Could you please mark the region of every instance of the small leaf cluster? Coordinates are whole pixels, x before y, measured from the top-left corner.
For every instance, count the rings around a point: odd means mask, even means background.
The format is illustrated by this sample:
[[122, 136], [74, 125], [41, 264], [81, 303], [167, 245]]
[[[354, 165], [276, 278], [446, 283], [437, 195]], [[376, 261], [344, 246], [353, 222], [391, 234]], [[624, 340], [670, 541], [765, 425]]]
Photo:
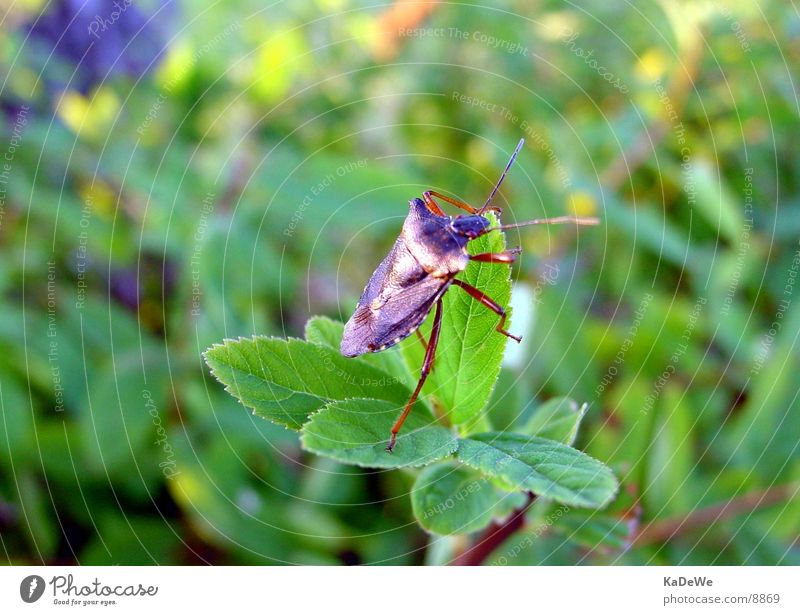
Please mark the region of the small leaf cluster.
[[[424, 348], [413, 336], [394, 349], [351, 359], [341, 356], [338, 350], [344, 324], [324, 317], [313, 317], [307, 322], [304, 340], [263, 337], [228, 340], [207, 350], [204, 356], [215, 377], [224, 384], [228, 392], [261, 417], [299, 432], [303, 449], [341, 462], [368, 468], [419, 468], [411, 494], [413, 512], [420, 525], [428, 531], [446, 535], [472, 532], [508, 515], [525, 500], [525, 492], [572, 507], [600, 508], [612, 501], [619, 483], [608, 466], [572, 447], [586, 408], [568, 399], [554, 399], [544, 404], [518, 432], [493, 431], [485, 409], [499, 374], [506, 338], [494, 331], [498, 317], [455, 287], [445, 294], [441, 339], [432, 373], [401, 431], [393, 454], [386, 451], [390, 430], [416, 382]], [[474, 261], [463, 274], [465, 280], [507, 305], [511, 288], [508, 268]], [[505, 245], [502, 234], [491, 233], [472, 243], [472, 252], [501, 251]]]

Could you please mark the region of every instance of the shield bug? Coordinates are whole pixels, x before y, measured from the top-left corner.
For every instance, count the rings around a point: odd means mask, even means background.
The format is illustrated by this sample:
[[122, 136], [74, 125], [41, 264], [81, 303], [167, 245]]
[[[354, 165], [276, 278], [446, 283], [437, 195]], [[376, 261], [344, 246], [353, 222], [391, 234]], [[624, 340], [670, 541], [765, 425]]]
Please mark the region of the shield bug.
[[[572, 223], [582, 225], [598, 224], [598, 219], [567, 216], [534, 220], [492, 227], [485, 213], [489, 211], [502, 212], [491, 203], [524, 143], [521, 139], [504, 170], [482, 207], [478, 208], [435, 191], [425, 191], [421, 198], [409, 200], [409, 212], [400, 234], [391, 250], [375, 271], [364, 289], [354, 313], [345, 326], [340, 351], [346, 358], [390, 348], [416, 331], [434, 306], [435, 310], [432, 328], [426, 349], [419, 379], [412, 394], [391, 430], [387, 451], [391, 452], [395, 447], [397, 435], [417, 398], [432, 368], [441, 328], [443, 294], [454, 284], [499, 316], [496, 331], [518, 342], [522, 339], [505, 330], [506, 310], [480, 290], [455, 277], [472, 261], [511, 265], [521, 250], [516, 248], [499, 253], [468, 254], [467, 247], [469, 242], [489, 232], [537, 224]], [[448, 216], [442, 211], [435, 198], [467, 211], [467, 215]]]

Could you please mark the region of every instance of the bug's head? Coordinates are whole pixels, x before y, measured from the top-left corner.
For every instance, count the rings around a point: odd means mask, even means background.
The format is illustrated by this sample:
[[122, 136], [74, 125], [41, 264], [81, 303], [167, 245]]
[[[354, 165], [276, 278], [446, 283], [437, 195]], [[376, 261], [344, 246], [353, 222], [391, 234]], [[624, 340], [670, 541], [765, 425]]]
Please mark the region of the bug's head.
[[454, 231], [458, 234], [473, 239], [485, 233], [491, 224], [488, 219], [481, 215], [460, 215], [453, 219], [451, 225]]

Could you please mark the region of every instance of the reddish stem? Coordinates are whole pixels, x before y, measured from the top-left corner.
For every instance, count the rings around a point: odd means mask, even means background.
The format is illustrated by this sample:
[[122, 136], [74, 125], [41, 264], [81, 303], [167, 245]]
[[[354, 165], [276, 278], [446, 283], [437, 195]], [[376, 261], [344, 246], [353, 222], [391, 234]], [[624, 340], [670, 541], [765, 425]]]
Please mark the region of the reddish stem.
[[514, 511], [508, 519], [501, 523], [492, 523], [474, 543], [457, 556], [450, 564], [456, 566], [477, 566], [483, 564], [490, 554], [511, 536], [525, 525], [525, 513], [537, 497], [529, 492], [527, 501], [524, 505]]

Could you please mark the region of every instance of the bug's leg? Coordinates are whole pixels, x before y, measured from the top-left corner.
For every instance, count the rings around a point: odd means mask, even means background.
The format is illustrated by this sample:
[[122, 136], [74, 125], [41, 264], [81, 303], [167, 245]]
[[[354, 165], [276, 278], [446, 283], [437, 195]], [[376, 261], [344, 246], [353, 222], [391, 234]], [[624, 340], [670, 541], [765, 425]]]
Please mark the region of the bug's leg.
[[[445, 215], [434, 200], [433, 197], [440, 199], [468, 212], [475, 215], [479, 210], [471, 205], [438, 192], [429, 190], [423, 193], [423, 199], [430, 210], [437, 215]], [[499, 212], [502, 210], [498, 207], [491, 207], [489, 208]]]
[[415, 389], [405, 406], [403, 412], [391, 428], [391, 435], [389, 444], [385, 449], [391, 453], [395, 447], [397, 435], [408, 415], [422, 388], [431, 369], [434, 360], [436, 348], [438, 343], [442, 319], [442, 303], [440, 298], [436, 305], [436, 309], [430, 338], [428, 342], [424, 359], [419, 380]]
[[434, 214], [440, 216], [444, 216], [446, 215], [434, 200], [432, 197], [433, 192], [429, 191], [425, 191], [423, 194], [423, 199], [428, 209]]
[[[417, 339], [419, 340], [425, 350], [427, 350], [428, 346], [428, 342], [427, 342], [422, 334], [418, 328], [416, 332]], [[435, 367], [435, 361], [432, 361], [430, 368], [430, 372], [431, 370], [432, 372]]]
[[[424, 350], [427, 350], [428, 346], [428, 342], [427, 342], [419, 329], [418, 328], [415, 332], [418, 340], [419, 340], [422, 345]], [[435, 366], [435, 361], [432, 361], [430, 369], [432, 372]]]
[[470, 260], [493, 263], [498, 263], [511, 264], [515, 262], [517, 255], [521, 253], [522, 249], [518, 247], [499, 253], [482, 253], [469, 256]]
[[521, 342], [521, 337], [512, 334], [503, 328], [507, 317], [506, 310], [501, 306], [478, 289], [458, 279], [454, 279], [453, 283], [466, 291], [472, 297], [502, 317], [495, 329], [500, 333], [518, 342]]

